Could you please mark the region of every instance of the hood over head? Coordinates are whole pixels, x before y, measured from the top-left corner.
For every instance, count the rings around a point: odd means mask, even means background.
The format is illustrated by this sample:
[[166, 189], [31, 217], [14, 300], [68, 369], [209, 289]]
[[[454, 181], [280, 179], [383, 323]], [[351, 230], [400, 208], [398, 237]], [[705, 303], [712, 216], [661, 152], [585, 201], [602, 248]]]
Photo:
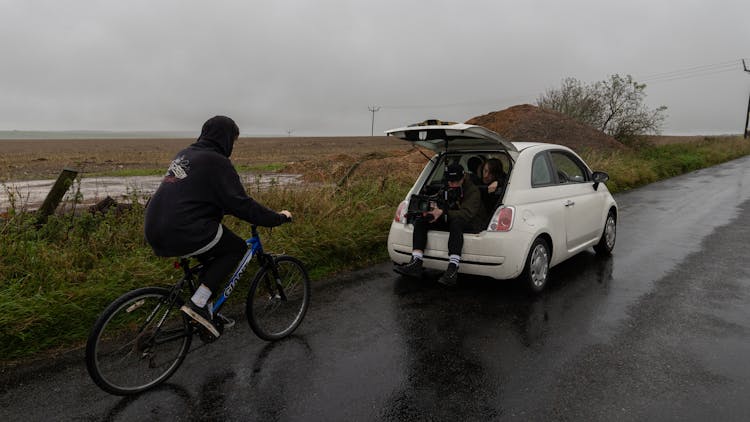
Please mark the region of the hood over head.
[[207, 142], [218, 148], [218, 152], [222, 153], [224, 156], [229, 157], [232, 153], [234, 141], [238, 137], [240, 132], [238, 126], [231, 118], [224, 116], [215, 116], [206, 121], [203, 126], [201, 133], [196, 143], [205, 145]]

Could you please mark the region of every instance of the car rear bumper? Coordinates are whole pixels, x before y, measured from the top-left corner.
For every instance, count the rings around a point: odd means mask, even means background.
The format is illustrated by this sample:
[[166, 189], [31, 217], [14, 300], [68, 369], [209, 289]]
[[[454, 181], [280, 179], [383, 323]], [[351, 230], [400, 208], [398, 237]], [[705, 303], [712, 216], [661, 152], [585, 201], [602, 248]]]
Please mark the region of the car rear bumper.
[[[498, 279], [510, 279], [519, 276], [525, 264], [530, 235], [519, 230], [508, 232], [489, 232], [485, 231], [475, 234], [468, 233], [464, 234], [464, 243], [460, 268], [460, 273], [486, 276]], [[413, 225], [393, 221], [390, 230], [388, 240], [388, 250], [391, 260], [395, 263], [399, 264], [408, 262], [411, 258], [412, 247]], [[444, 270], [447, 266], [449, 260], [447, 246], [449, 233], [442, 231], [428, 231], [427, 249], [424, 252], [424, 268]]]

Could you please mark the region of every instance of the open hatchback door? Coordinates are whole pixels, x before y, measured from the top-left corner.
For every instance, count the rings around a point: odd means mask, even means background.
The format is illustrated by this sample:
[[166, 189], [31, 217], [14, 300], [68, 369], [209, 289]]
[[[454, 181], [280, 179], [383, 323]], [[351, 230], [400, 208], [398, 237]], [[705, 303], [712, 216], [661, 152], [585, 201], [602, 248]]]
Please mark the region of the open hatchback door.
[[513, 144], [496, 133], [483, 127], [461, 123], [443, 122], [436, 120], [427, 120], [427, 121], [405, 127], [393, 129], [386, 131], [386, 135], [399, 138], [429, 149], [437, 153], [454, 151], [489, 150], [499, 149], [516, 152], [516, 148]]

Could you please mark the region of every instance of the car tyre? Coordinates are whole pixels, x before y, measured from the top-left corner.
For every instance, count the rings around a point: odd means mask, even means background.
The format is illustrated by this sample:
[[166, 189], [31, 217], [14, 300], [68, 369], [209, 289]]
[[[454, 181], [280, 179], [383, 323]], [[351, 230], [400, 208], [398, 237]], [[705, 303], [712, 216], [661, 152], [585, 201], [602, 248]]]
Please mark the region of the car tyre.
[[614, 212], [610, 211], [607, 216], [607, 217], [600, 241], [593, 247], [596, 253], [601, 256], [610, 256], [615, 245], [616, 239], [616, 217]]
[[522, 278], [531, 292], [535, 293], [539, 293], [545, 288], [548, 279], [550, 258], [550, 249], [547, 241], [543, 237], [538, 237], [533, 242], [526, 260], [525, 266], [522, 274]]

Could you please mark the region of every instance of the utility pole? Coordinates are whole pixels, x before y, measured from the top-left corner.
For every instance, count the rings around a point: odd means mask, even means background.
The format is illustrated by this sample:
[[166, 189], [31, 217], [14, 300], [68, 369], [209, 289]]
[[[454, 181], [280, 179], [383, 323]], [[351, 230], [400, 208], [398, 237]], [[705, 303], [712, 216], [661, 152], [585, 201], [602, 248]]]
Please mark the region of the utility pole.
[[[744, 132], [744, 139], [747, 139], [749, 135], [748, 128], [748, 124], [750, 120], [750, 96], [749, 96], [747, 113], [746, 118], [746, 120]], [[744, 71], [750, 73], [750, 69], [747, 68], [744, 58], [742, 60]]]
[[372, 114], [371, 132], [371, 136], [375, 135], [374, 134], [374, 126], [375, 112], [379, 111], [381, 107], [379, 106], [368, 106], [368, 110], [373, 113]]

